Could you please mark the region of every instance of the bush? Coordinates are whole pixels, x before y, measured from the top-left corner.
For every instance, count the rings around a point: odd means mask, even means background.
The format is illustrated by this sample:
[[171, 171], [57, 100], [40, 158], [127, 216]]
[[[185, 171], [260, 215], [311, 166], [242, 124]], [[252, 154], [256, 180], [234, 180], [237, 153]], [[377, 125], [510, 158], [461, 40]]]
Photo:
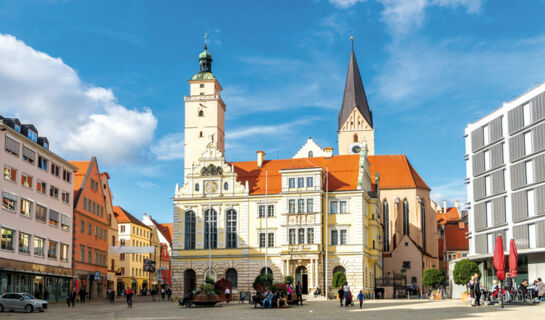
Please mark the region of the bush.
[[441, 271], [435, 268], [431, 268], [424, 271], [422, 283], [425, 286], [430, 286], [434, 288], [438, 287], [444, 283], [444, 276]]
[[289, 275], [285, 277], [285, 283], [289, 284], [293, 284], [294, 282], [294, 277], [290, 275]]
[[215, 283], [213, 279], [208, 276], [206, 276], [205, 281], [206, 284], [215, 285]]
[[481, 278], [481, 272], [478, 267], [476, 263], [467, 259], [462, 259], [456, 263], [453, 272], [454, 283], [460, 285], [464, 285], [468, 284], [471, 279], [471, 277], [478, 273]]
[[287, 290], [286, 285], [285, 283], [278, 283], [278, 282], [273, 284], [271, 289], [274, 295], [275, 294], [279, 292], [283, 292], [284, 295], [287, 294]]
[[271, 289], [272, 285], [274, 281], [272, 274], [268, 274], [264, 275], [260, 275], [256, 277], [253, 284], [253, 288], [256, 290]]
[[337, 287], [345, 286], [343, 285], [346, 284], [346, 276], [344, 272], [338, 271], [333, 275], [332, 282], [332, 286], [336, 288]]
[[207, 283], [203, 283], [199, 286], [199, 290], [201, 294], [209, 295], [213, 295], [216, 294], [215, 290], [214, 285]]

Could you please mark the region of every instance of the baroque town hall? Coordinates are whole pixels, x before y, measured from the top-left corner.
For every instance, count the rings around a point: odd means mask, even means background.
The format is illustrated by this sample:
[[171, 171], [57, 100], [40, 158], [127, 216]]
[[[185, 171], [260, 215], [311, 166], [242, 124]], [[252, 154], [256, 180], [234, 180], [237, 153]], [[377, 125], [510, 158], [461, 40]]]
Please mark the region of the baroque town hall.
[[[409, 282], [421, 287], [422, 270], [433, 266], [438, 267], [436, 217], [430, 201], [430, 189], [412, 166], [405, 155], [374, 155], [374, 125], [354, 53], [351, 52], [343, 100], [338, 119], [338, 155], [333, 155], [333, 147], [321, 148], [310, 138], [291, 159], [268, 160], [263, 151], [257, 151], [257, 160], [229, 163], [225, 158], [225, 118], [226, 106], [220, 95], [222, 88], [212, 71], [212, 57], [205, 46], [204, 51], [199, 55], [200, 71], [189, 80], [190, 95], [185, 97], [185, 146], [184, 185], [176, 187], [173, 199], [174, 229], [174, 244], [172, 260], [173, 291], [179, 295], [198, 286], [208, 276], [216, 280], [225, 278], [233, 283], [233, 293], [251, 290], [254, 279], [260, 274], [269, 273], [279, 282], [289, 275], [302, 282], [304, 293], [311, 293], [327, 284], [330, 295], [335, 291], [331, 286], [332, 275], [339, 270], [345, 273], [353, 292], [361, 290], [369, 294], [375, 292], [375, 279], [391, 277], [402, 272]], [[381, 288], [388, 297], [393, 293], [387, 288]]]

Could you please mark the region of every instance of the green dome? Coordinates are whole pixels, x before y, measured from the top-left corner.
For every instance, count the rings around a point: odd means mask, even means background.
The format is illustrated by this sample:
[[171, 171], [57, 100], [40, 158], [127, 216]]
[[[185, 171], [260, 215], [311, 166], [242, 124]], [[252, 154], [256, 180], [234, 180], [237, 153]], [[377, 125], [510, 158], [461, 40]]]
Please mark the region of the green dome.
[[199, 54], [199, 60], [202, 59], [208, 59], [212, 60], [212, 55], [206, 50], [203, 51], [203, 52]]
[[210, 72], [200, 72], [196, 74], [190, 79], [193, 80], [211, 80], [215, 79], [215, 76]]

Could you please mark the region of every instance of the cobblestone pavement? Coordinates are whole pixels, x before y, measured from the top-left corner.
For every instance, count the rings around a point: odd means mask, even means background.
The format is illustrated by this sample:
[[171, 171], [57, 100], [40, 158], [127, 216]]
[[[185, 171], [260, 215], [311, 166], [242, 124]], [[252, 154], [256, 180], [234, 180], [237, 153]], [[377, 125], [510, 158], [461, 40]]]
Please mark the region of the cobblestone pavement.
[[421, 300], [369, 300], [364, 303], [364, 307], [360, 310], [358, 305], [347, 308], [340, 308], [337, 301], [310, 301], [301, 307], [291, 307], [287, 309], [254, 309], [252, 305], [234, 303], [224, 304], [211, 308], [179, 308], [176, 302], [153, 302], [136, 298], [133, 309], [128, 309], [121, 299], [114, 304], [95, 302], [83, 304], [77, 304], [75, 308], [67, 308], [65, 304], [52, 304], [47, 312], [28, 314], [17, 312], [5, 312], [0, 315], [0, 319], [68, 319], [72, 320], [85, 319], [97, 319], [101, 320], [120, 319], [141, 320], [164, 319], [273, 319], [399, 319], [512, 319], [520, 320], [527, 319], [535, 320], [545, 318], [545, 303], [535, 305], [515, 306], [507, 305], [503, 310], [496, 306], [487, 306], [476, 308], [461, 304], [458, 300], [431, 301]]

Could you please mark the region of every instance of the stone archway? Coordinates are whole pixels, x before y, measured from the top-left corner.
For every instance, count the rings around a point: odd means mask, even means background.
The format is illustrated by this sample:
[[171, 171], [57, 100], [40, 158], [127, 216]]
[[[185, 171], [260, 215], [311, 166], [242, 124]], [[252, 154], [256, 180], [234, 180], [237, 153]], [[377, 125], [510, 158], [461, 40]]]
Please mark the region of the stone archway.
[[184, 291], [186, 292], [190, 290], [193, 291], [195, 288], [196, 290], [196, 274], [194, 270], [192, 269], [186, 269], [184, 272]]

